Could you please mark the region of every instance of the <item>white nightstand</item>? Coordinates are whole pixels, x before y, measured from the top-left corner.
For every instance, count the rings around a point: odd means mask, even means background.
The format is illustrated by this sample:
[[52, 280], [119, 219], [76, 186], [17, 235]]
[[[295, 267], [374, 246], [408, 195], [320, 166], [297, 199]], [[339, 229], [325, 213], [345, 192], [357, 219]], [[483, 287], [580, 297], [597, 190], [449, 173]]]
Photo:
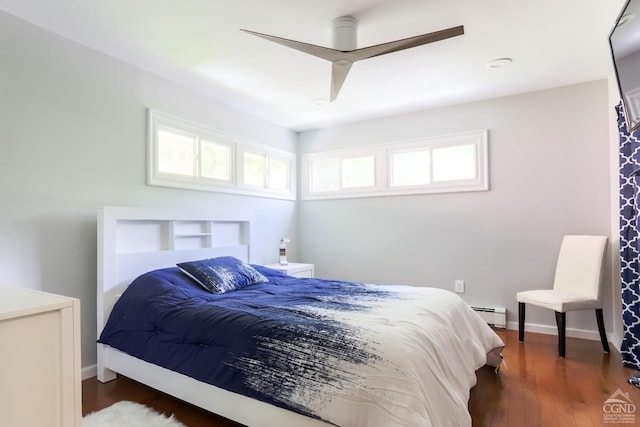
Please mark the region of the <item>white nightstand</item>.
[[289, 263], [286, 265], [280, 265], [279, 263], [273, 264], [265, 265], [265, 267], [273, 269], [295, 277], [304, 278], [314, 278], [314, 264], [300, 263]]

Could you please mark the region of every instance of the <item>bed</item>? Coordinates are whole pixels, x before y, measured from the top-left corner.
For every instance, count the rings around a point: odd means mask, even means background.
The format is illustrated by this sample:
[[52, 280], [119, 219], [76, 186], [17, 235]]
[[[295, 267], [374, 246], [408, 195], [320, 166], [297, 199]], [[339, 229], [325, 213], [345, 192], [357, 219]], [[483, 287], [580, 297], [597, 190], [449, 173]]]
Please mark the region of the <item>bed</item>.
[[[307, 427], [336, 425], [344, 427], [439, 426], [471, 426], [467, 405], [470, 390], [476, 380], [475, 371], [486, 363], [498, 367], [503, 342], [456, 294], [436, 288], [368, 284], [293, 277], [255, 264], [254, 221], [251, 217], [228, 216], [223, 212], [191, 213], [151, 209], [107, 207], [98, 210], [98, 379], [103, 382], [114, 379], [118, 373], [250, 427], [286, 426]], [[195, 272], [188, 269], [194, 260], [215, 260], [249, 275], [256, 283], [223, 293], [211, 293], [202, 287]]]

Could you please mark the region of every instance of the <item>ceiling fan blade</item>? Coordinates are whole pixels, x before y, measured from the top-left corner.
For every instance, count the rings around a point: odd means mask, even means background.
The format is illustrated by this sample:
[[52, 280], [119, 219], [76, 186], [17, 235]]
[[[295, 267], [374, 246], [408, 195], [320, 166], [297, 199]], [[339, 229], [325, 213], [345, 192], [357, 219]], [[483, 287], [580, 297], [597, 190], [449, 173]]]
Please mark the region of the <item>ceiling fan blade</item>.
[[464, 26], [458, 26], [434, 32], [364, 48], [351, 50], [339, 50], [274, 36], [243, 29], [242, 31], [311, 55], [332, 62], [332, 73], [330, 101], [334, 101], [337, 97], [350, 70], [353, 62], [423, 45], [464, 34]]
[[294, 49], [332, 62], [336, 60], [336, 56], [342, 54], [343, 52], [338, 50], [315, 45], [265, 34], [243, 29], [240, 30], [242, 31]]
[[438, 41], [465, 34], [463, 25], [421, 35], [395, 41], [354, 50], [350, 52], [354, 61], [356, 61], [411, 48]]
[[344, 60], [340, 60], [332, 63], [332, 70], [331, 87], [330, 102], [332, 102], [336, 99], [347, 76], [353, 63], [353, 62]]

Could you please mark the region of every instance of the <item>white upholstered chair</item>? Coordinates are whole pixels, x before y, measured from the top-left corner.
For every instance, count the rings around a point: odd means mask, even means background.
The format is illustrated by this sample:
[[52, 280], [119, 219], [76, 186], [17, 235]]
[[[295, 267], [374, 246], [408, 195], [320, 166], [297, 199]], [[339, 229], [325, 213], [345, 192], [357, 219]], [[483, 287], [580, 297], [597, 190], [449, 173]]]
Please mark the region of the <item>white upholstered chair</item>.
[[602, 270], [608, 237], [603, 236], [571, 235], [563, 237], [556, 268], [553, 289], [537, 290], [526, 291], [517, 293], [517, 298], [519, 309], [519, 340], [524, 342], [525, 304], [531, 304], [555, 311], [558, 332], [559, 357], [565, 357], [565, 346], [566, 312], [580, 310], [595, 309], [598, 328], [603, 348], [606, 353], [610, 351], [605, 331], [603, 316], [601, 296], [601, 282]]

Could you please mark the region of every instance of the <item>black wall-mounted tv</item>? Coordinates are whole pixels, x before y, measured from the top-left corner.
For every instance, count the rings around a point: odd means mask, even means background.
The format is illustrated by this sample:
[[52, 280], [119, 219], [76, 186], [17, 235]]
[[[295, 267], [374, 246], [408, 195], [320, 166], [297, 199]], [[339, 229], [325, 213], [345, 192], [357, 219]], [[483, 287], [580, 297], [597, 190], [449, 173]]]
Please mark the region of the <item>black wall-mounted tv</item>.
[[609, 41], [611, 49], [616, 76], [629, 132], [632, 132], [640, 127], [640, 0], [627, 0], [609, 36]]

